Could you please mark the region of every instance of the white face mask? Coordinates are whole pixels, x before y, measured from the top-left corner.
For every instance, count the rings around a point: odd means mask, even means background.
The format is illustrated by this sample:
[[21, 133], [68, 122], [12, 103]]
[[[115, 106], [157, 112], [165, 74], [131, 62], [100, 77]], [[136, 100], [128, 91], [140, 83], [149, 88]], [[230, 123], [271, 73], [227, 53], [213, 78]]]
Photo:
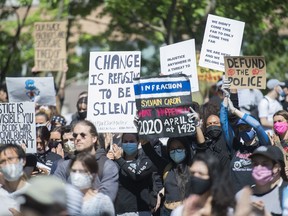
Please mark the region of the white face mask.
[[19, 180], [19, 179], [23, 174], [23, 161], [21, 158], [20, 161], [18, 163], [14, 164], [8, 164], [1, 168], [0, 169], [1, 173], [3, 174], [5, 179], [10, 182], [11, 181], [15, 181]]
[[64, 144], [69, 151], [75, 151], [75, 145], [73, 141], [69, 140]]
[[71, 172], [70, 173], [71, 181], [72, 185], [73, 185], [78, 188], [81, 189], [87, 189], [91, 187], [92, 187], [92, 179], [93, 179], [92, 175], [91, 175], [87, 173]]

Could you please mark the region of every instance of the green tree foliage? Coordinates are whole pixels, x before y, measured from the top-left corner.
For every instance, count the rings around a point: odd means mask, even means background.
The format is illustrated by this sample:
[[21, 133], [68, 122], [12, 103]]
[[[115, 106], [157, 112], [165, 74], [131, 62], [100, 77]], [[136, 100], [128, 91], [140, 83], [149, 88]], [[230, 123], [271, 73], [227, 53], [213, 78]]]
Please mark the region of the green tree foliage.
[[[196, 39], [196, 47], [200, 51], [207, 17], [209, 13], [245, 22], [245, 30], [242, 48], [243, 55], [261, 55], [266, 57], [268, 72], [271, 76], [276, 76], [284, 79], [288, 64], [288, 58], [287, 54], [288, 46], [288, 35], [287, 31], [288, 27], [288, 22], [287, 18], [288, 10], [288, 2], [284, 0], [265, 0], [261, 1], [239, 0], [205, 0], [160, 0], [156, 1], [150, 0], [131, 1], [127, 0], [106, 0], [104, 14], [110, 14], [112, 18], [107, 36], [112, 36], [115, 30], [123, 34], [128, 36], [132, 34], [139, 35], [138, 39], [150, 41], [157, 46], [164, 43], [169, 44], [192, 38]], [[286, 28], [286, 34], [279, 33]]]
[[[32, 0], [18, 0], [18, 5], [6, 7], [5, 0], [0, 0], [0, 62], [1, 82], [5, 79], [6, 75], [19, 75], [25, 64], [30, 72], [34, 62], [34, 53], [32, 35], [34, 22], [43, 21], [68, 20], [67, 44], [69, 73], [67, 78], [72, 77], [79, 72], [84, 72], [88, 70], [89, 52], [93, 50], [143, 50], [142, 66], [142, 74], [159, 74], [159, 47], [165, 44], [169, 44], [193, 38], [196, 40], [196, 48], [200, 51], [208, 13], [246, 22], [242, 48], [242, 55], [264, 55], [268, 64], [268, 72], [272, 76], [284, 79], [288, 65], [288, 32], [288, 23], [287, 19], [288, 9], [288, 2], [284, 0], [264, 0], [260, 1], [242, 0], [156, 0], [139, 0], [135, 1], [125, 0], [41, 0], [37, 8], [24, 19], [20, 19], [18, 13], [18, 7], [27, 12], [31, 10]], [[103, 34], [95, 35], [84, 34], [79, 23], [80, 18], [86, 19], [89, 14], [99, 6], [103, 9], [100, 16], [111, 16], [107, 30]], [[72, 28], [76, 28], [78, 32], [82, 33], [79, 41], [70, 42], [69, 38], [73, 37]], [[81, 47], [80, 55], [75, 51], [77, 47]]]

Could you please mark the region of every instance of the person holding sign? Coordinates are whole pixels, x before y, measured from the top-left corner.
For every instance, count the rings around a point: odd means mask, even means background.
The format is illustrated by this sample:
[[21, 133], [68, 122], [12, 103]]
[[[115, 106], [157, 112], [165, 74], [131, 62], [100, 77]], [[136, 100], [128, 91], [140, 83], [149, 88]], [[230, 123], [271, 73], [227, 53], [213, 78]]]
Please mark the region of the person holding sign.
[[280, 87], [285, 85], [285, 83], [280, 81], [276, 79], [270, 79], [267, 83], [267, 88], [270, 90], [259, 103], [258, 108], [259, 116], [261, 125], [263, 126], [266, 132], [274, 133], [273, 132], [273, 115], [278, 111], [284, 109], [278, 100], [279, 96], [284, 95], [285, 95], [285, 93], [282, 88], [283, 87]]
[[7, 144], [0, 146], [0, 177], [1, 181], [0, 190], [0, 215], [13, 215], [19, 211], [19, 205], [15, 199], [20, 194], [28, 188], [28, 184], [24, 175], [23, 168], [26, 162], [26, 157], [24, 151], [20, 145], [10, 144]]
[[[221, 123], [224, 134], [225, 139], [229, 146], [231, 153], [232, 157], [230, 165], [231, 173], [232, 178], [235, 192], [239, 191], [242, 188], [247, 185], [252, 185], [254, 182], [251, 175], [252, 167], [251, 160], [249, 157], [255, 149], [259, 146], [267, 146], [271, 145], [270, 140], [268, 136], [265, 132], [263, 128], [257, 120], [249, 114], [241, 112], [239, 109], [235, 108], [228, 94], [226, 89], [222, 89], [226, 94], [226, 95], [221, 106], [220, 115]], [[231, 125], [228, 120], [228, 110], [232, 114], [238, 117], [239, 119], [235, 127], [232, 129]], [[242, 140], [243, 144], [238, 140]]]
[[230, 153], [223, 134], [220, 122], [220, 118], [216, 115], [214, 114], [210, 114], [206, 120], [205, 122], [205, 126], [206, 126], [204, 134], [203, 133], [201, 128], [199, 124], [201, 120], [199, 114], [197, 113], [192, 109], [191, 108], [191, 113], [188, 114], [188, 116], [193, 117], [198, 124], [196, 125], [197, 131], [196, 135], [197, 139], [196, 149], [196, 153], [201, 153], [205, 152], [210, 155], [213, 155], [219, 159], [221, 168], [224, 169], [229, 169], [230, 159]]
[[152, 215], [151, 210], [157, 203], [151, 203], [150, 198], [150, 192], [153, 186], [151, 180], [153, 171], [157, 171], [150, 159], [145, 155], [141, 149], [138, 149], [139, 143], [139, 138], [137, 133], [124, 133], [122, 136], [122, 142], [121, 147], [116, 144], [113, 145], [113, 150], [108, 153], [110, 159], [114, 160], [119, 170], [119, 186], [117, 196], [115, 202], [115, 210], [117, 215], [124, 215], [134, 213], [141, 215]]
[[189, 177], [189, 167], [191, 163], [192, 156], [189, 139], [192, 137], [174, 137], [168, 139], [167, 146], [168, 160], [158, 155], [152, 146], [149, 141], [143, 140], [141, 141], [142, 147], [144, 151], [158, 169], [163, 178], [164, 188], [159, 192], [159, 196], [163, 199], [164, 204], [161, 210], [161, 215], [165, 216], [171, 214], [172, 210], [181, 205], [185, 197], [186, 187]]

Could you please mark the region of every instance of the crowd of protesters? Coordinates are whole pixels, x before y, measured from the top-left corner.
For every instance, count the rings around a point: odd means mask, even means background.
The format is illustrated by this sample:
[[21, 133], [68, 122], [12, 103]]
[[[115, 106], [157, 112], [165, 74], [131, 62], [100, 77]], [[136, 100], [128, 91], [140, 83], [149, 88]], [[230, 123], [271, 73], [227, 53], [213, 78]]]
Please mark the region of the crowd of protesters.
[[[161, 216], [199, 215], [208, 216], [285, 215], [288, 207], [287, 187], [288, 183], [288, 157], [288, 82], [281, 82], [275, 78], [267, 81], [267, 94], [263, 95], [261, 91], [253, 89], [232, 90], [226, 80], [220, 81], [202, 105], [193, 102], [187, 117], [195, 122], [196, 134], [182, 137], [170, 137], [165, 144], [162, 139], [146, 140], [140, 139], [137, 133], [118, 134], [113, 137], [108, 134], [99, 134], [94, 124], [86, 119], [87, 113], [88, 92], [81, 92], [76, 103], [77, 111], [69, 122], [52, 106], [36, 106], [35, 120], [36, 124], [36, 142], [37, 152], [33, 154], [25, 154], [25, 145], [11, 144], [0, 145], [0, 215], [29, 216], [86, 215]], [[8, 102], [7, 95], [1, 94], [1, 103]], [[134, 123], [137, 125], [137, 116]]]

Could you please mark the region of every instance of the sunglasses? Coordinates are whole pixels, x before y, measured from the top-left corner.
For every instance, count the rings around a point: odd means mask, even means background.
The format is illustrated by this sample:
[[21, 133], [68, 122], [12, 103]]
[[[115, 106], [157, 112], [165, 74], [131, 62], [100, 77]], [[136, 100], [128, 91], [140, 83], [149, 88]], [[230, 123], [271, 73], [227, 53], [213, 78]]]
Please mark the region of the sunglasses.
[[74, 138], [75, 140], [78, 136], [78, 135], [82, 136], [80, 137], [84, 139], [87, 135], [86, 134], [82, 132], [83, 133], [73, 133], [72, 135]]

